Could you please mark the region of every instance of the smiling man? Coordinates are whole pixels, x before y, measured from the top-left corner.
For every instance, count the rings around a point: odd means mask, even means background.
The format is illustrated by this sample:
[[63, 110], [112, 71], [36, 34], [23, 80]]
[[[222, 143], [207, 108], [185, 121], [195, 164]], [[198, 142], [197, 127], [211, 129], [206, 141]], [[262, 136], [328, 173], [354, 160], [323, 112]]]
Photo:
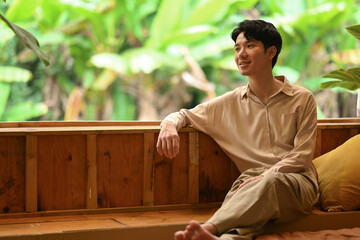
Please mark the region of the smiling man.
[[236, 165], [241, 173], [226, 196], [222, 206], [204, 225], [192, 220], [185, 230], [175, 233], [174, 240], [228, 239], [226, 240], [252, 239], [259, 235], [264, 225], [270, 221], [284, 222], [293, 220], [309, 213], [318, 196], [317, 174], [312, 162], [315, 145], [317, 116], [316, 109], [316, 103], [311, 92], [302, 87], [290, 84], [284, 76], [273, 76], [272, 69], [275, 65], [282, 46], [281, 36], [273, 24], [260, 20], [244, 20], [232, 32], [231, 36], [235, 43], [235, 61], [241, 74], [248, 77], [248, 84], [189, 110], [183, 109], [166, 117], [162, 123], [157, 145], [158, 153], [172, 159], [179, 153], [180, 145], [178, 130], [184, 126], [189, 125], [211, 136], [231, 159]]

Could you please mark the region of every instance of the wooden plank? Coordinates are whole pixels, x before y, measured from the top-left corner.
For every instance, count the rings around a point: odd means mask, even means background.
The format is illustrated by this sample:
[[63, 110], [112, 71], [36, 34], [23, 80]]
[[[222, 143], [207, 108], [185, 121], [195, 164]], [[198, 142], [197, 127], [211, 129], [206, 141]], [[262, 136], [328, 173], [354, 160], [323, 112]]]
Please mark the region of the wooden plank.
[[188, 133], [179, 132], [180, 140], [180, 151], [178, 156], [173, 159], [169, 159], [156, 153], [155, 156], [155, 198], [154, 196], [155, 205], [188, 203], [188, 183], [189, 179], [188, 175], [189, 155], [189, 150], [188, 143], [189, 145]]
[[342, 144], [347, 140], [350, 138], [350, 129], [322, 129], [321, 134], [321, 155], [326, 153], [334, 149]]
[[60, 135], [58, 136], [38, 136], [37, 146], [38, 150], [38, 207], [39, 211], [78, 209], [82, 209], [86, 208], [86, 136], [82, 135]]
[[98, 208], [140, 206], [141, 206], [143, 199], [143, 170], [144, 145], [143, 147], [144, 138], [143, 134], [120, 134], [116, 135], [98, 135], [98, 150], [97, 154], [98, 164]]
[[30, 135], [26, 135], [26, 161], [25, 180], [26, 196], [25, 211], [28, 212], [36, 212], [37, 210], [37, 136]]
[[199, 203], [199, 133], [197, 132], [190, 132], [189, 135], [189, 174], [188, 203]]
[[97, 126], [95, 127], [104, 126], [159, 126], [161, 122], [162, 121], [50, 121], [32, 122], [26, 121], [28, 122], [8, 123], [0, 123], [0, 127], [3, 126], [16, 126], [16, 125], [20, 127], [32, 127], [30, 128], [37, 127], [82, 127]]
[[200, 176], [200, 195], [199, 202], [202, 203], [215, 202], [219, 202], [223, 201], [232, 184], [233, 180], [231, 174], [231, 161], [228, 157], [216, 143], [213, 139], [204, 133], [200, 133], [199, 136], [200, 150], [199, 148], [200, 160], [200, 168], [199, 172]]
[[25, 212], [25, 137], [0, 137], [0, 213], [9, 214], [14, 213]]
[[[126, 226], [110, 218], [106, 219], [83, 219], [79, 220], [57, 221], [45, 222], [41, 221], [29, 223], [20, 223], [14, 224], [0, 225], [0, 238], [4, 237], [9, 236], [15, 237], [16, 236], [20, 238], [24, 236], [30, 236], [43, 235], [51, 233], [58, 233], [60, 234], [64, 232], [82, 231], [98, 229], [104, 229], [126, 227]], [[46, 239], [52, 239], [51, 237]]]
[[65, 218], [73, 219], [76, 218], [76, 215], [97, 214], [104, 214], [123, 213], [138, 212], [161, 211], [176, 210], [195, 209], [219, 208], [222, 202], [216, 202], [214, 203], [192, 204], [180, 204], [162, 205], [146, 206], [124, 207], [105, 208], [89, 209], [84, 209], [62, 210], [56, 210], [40, 212], [27, 213], [23, 212], [19, 213], [14, 213], [0, 214], [0, 224], [6, 223], [11, 220], [12, 221], [23, 221], [28, 221], [21, 219], [41, 218], [62, 216]]
[[315, 158], [321, 155], [322, 151], [321, 146], [322, 133], [322, 129], [317, 129], [317, 134], [316, 138], [315, 149], [313, 158]]
[[89, 209], [93, 209], [97, 208], [97, 158], [96, 160], [97, 154], [97, 135], [87, 135], [87, 179], [86, 200], [86, 208]]
[[353, 128], [355, 129], [351, 129], [350, 132], [350, 136], [352, 137], [360, 133], [360, 129], [358, 128]]
[[152, 133], [145, 133], [144, 136], [144, 167], [143, 198], [143, 205], [146, 206], [150, 206], [154, 205], [154, 175], [155, 165], [154, 161], [155, 145], [155, 135]]

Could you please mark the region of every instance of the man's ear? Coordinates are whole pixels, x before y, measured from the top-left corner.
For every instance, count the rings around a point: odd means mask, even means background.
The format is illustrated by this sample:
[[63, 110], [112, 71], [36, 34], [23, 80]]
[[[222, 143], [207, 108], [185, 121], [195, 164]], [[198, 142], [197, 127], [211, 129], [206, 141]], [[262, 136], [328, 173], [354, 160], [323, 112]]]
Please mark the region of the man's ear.
[[274, 46], [270, 46], [267, 50], [267, 53], [268, 55], [271, 59], [276, 55], [277, 51], [277, 50], [276, 46], [272, 45]]

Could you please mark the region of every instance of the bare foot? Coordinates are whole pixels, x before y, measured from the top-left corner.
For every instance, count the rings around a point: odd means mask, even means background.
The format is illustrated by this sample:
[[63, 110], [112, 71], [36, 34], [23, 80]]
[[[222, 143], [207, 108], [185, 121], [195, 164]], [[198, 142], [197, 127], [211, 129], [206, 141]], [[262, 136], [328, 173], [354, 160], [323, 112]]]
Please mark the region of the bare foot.
[[206, 227], [205, 227], [201, 225], [196, 221], [195, 222], [194, 220], [190, 222], [185, 231], [180, 231], [175, 233], [174, 238], [176, 240], [219, 240], [221, 239], [217, 237], [207, 230]]

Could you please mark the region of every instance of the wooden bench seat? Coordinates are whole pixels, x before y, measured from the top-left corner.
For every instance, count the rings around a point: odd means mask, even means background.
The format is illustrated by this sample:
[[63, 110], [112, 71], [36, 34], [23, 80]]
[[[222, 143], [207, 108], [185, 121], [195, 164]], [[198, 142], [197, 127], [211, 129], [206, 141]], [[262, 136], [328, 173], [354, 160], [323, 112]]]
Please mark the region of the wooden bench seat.
[[[202, 222], [209, 218], [219, 206], [232, 183], [239, 174], [235, 166], [214, 141], [208, 136], [191, 128], [185, 128], [180, 131], [181, 153], [177, 158], [170, 160], [157, 154], [155, 147], [160, 122], [34, 122], [0, 123], [0, 203], [0, 238], [7, 239], [171, 239], [175, 230], [182, 229], [192, 218]], [[336, 213], [325, 213], [315, 209], [312, 214], [292, 223], [268, 225], [264, 233], [284, 231], [309, 231], [325, 229], [334, 229], [360, 226], [360, 211]], [[330, 119], [318, 121], [315, 158], [337, 147], [351, 137], [360, 133], [360, 119]]]
[[[32, 239], [36, 240], [49, 239], [75, 239], [79, 240], [102, 239], [113, 240], [123, 239], [132, 240], [145, 239], [149, 240], [166, 239], [172, 239], [174, 232], [183, 229], [192, 218], [204, 223], [216, 211], [217, 207], [211, 206], [207, 206], [202, 208], [183, 209], [171, 210], [122, 212], [116, 213], [104, 213], [60, 215], [53, 213], [49, 215], [55, 214], [54, 216], [30, 217], [32, 215], [15, 218], [0, 219], [0, 239], [14, 239], [23, 240]], [[281, 224], [269, 224], [265, 229], [264, 234], [280, 232], [307, 231], [316, 231], [326, 229], [336, 229], [358, 227], [360, 220], [360, 216], [359, 212], [354, 211], [339, 213], [327, 213], [314, 209], [313, 213], [303, 218], [293, 222]]]

